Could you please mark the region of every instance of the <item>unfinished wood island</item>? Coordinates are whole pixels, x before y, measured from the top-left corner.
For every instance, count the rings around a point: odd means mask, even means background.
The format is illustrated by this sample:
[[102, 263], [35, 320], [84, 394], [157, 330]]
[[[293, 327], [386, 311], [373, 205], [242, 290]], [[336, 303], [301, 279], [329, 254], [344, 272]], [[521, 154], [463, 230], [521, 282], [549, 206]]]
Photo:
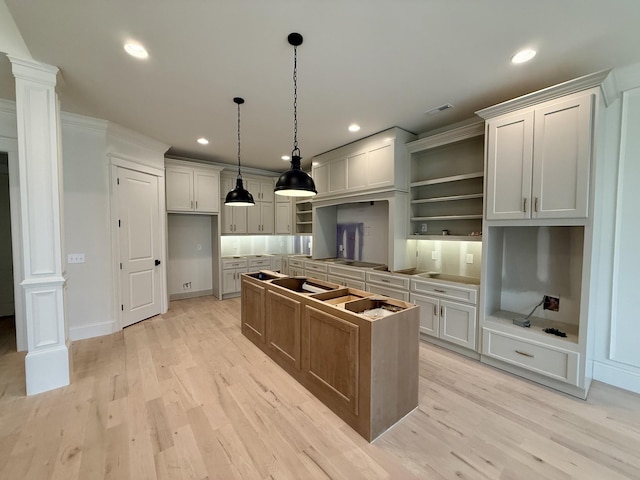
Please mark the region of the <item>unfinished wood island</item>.
[[368, 441], [372, 441], [418, 406], [418, 387], [419, 307], [405, 302], [307, 277], [288, 277], [272, 272], [263, 271], [241, 275], [241, 332], [286, 371]]

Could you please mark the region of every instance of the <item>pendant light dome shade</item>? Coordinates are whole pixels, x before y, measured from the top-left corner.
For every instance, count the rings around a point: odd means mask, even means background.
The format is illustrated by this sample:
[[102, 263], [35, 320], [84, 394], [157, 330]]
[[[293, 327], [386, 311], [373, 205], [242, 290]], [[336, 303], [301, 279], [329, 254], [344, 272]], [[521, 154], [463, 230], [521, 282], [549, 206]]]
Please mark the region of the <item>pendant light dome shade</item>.
[[236, 96], [233, 100], [238, 106], [238, 171], [235, 188], [227, 193], [224, 204], [227, 206], [254, 206], [255, 204], [253, 197], [249, 191], [244, 188], [240, 167], [240, 105], [244, 103], [244, 99]]
[[291, 158], [291, 169], [285, 172], [279, 177], [274, 190], [275, 194], [283, 196], [300, 197], [308, 197], [316, 195], [317, 191], [312, 177], [301, 169], [301, 158], [300, 151], [297, 140], [297, 47], [302, 44], [303, 38], [301, 34], [297, 33], [291, 33], [288, 37], [288, 41], [294, 48], [294, 68], [293, 72], [294, 92], [294, 143]]

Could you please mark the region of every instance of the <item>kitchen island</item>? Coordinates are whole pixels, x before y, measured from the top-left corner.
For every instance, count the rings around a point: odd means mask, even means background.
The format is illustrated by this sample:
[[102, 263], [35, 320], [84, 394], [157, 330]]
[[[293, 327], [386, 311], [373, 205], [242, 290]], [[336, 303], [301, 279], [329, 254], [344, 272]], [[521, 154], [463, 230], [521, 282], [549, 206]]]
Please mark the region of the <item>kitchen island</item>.
[[307, 277], [286, 277], [273, 272], [262, 271], [242, 275], [242, 330], [243, 334], [368, 441], [372, 441], [418, 406], [418, 380], [419, 308], [409, 303]]

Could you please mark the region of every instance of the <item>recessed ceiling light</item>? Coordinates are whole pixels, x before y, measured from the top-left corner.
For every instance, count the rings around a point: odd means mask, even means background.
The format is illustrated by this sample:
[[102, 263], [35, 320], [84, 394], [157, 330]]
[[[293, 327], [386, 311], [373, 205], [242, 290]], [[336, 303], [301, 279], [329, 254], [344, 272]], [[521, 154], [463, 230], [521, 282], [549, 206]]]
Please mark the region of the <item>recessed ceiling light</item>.
[[129, 42], [124, 45], [124, 48], [127, 53], [135, 58], [144, 59], [148, 57], [148, 53], [146, 49], [141, 45], [137, 43]]
[[289, 161], [291, 159], [290, 156], [286, 155], [284, 155], [280, 158], [285, 161]]
[[526, 62], [530, 60], [535, 56], [537, 52], [532, 49], [523, 49], [515, 54], [510, 61], [515, 64], [518, 64]]
[[206, 145], [210, 143], [209, 142], [206, 138], [202, 137], [197, 139], [197, 142], [202, 145]]
[[355, 124], [351, 124], [348, 128], [349, 131], [351, 132], [355, 132], [359, 131], [361, 127], [359, 125]]

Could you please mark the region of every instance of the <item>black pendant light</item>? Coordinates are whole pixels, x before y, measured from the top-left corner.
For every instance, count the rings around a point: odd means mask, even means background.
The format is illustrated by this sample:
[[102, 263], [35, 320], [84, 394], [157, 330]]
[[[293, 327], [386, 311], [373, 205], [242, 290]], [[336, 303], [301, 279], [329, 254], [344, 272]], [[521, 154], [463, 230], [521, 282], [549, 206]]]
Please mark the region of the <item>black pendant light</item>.
[[244, 188], [240, 167], [240, 105], [244, 103], [244, 98], [236, 97], [232, 100], [237, 104], [238, 114], [238, 171], [235, 188], [227, 193], [225, 200], [225, 206], [251, 206], [255, 205], [254, 199], [249, 191]]
[[294, 68], [293, 72], [294, 92], [294, 140], [293, 149], [291, 157], [291, 169], [283, 173], [278, 180], [274, 191], [277, 195], [296, 197], [308, 197], [316, 195], [317, 193], [313, 179], [305, 172], [301, 168], [301, 158], [300, 151], [297, 140], [297, 47], [303, 43], [303, 37], [298, 33], [291, 33], [288, 37], [288, 41], [294, 48]]

